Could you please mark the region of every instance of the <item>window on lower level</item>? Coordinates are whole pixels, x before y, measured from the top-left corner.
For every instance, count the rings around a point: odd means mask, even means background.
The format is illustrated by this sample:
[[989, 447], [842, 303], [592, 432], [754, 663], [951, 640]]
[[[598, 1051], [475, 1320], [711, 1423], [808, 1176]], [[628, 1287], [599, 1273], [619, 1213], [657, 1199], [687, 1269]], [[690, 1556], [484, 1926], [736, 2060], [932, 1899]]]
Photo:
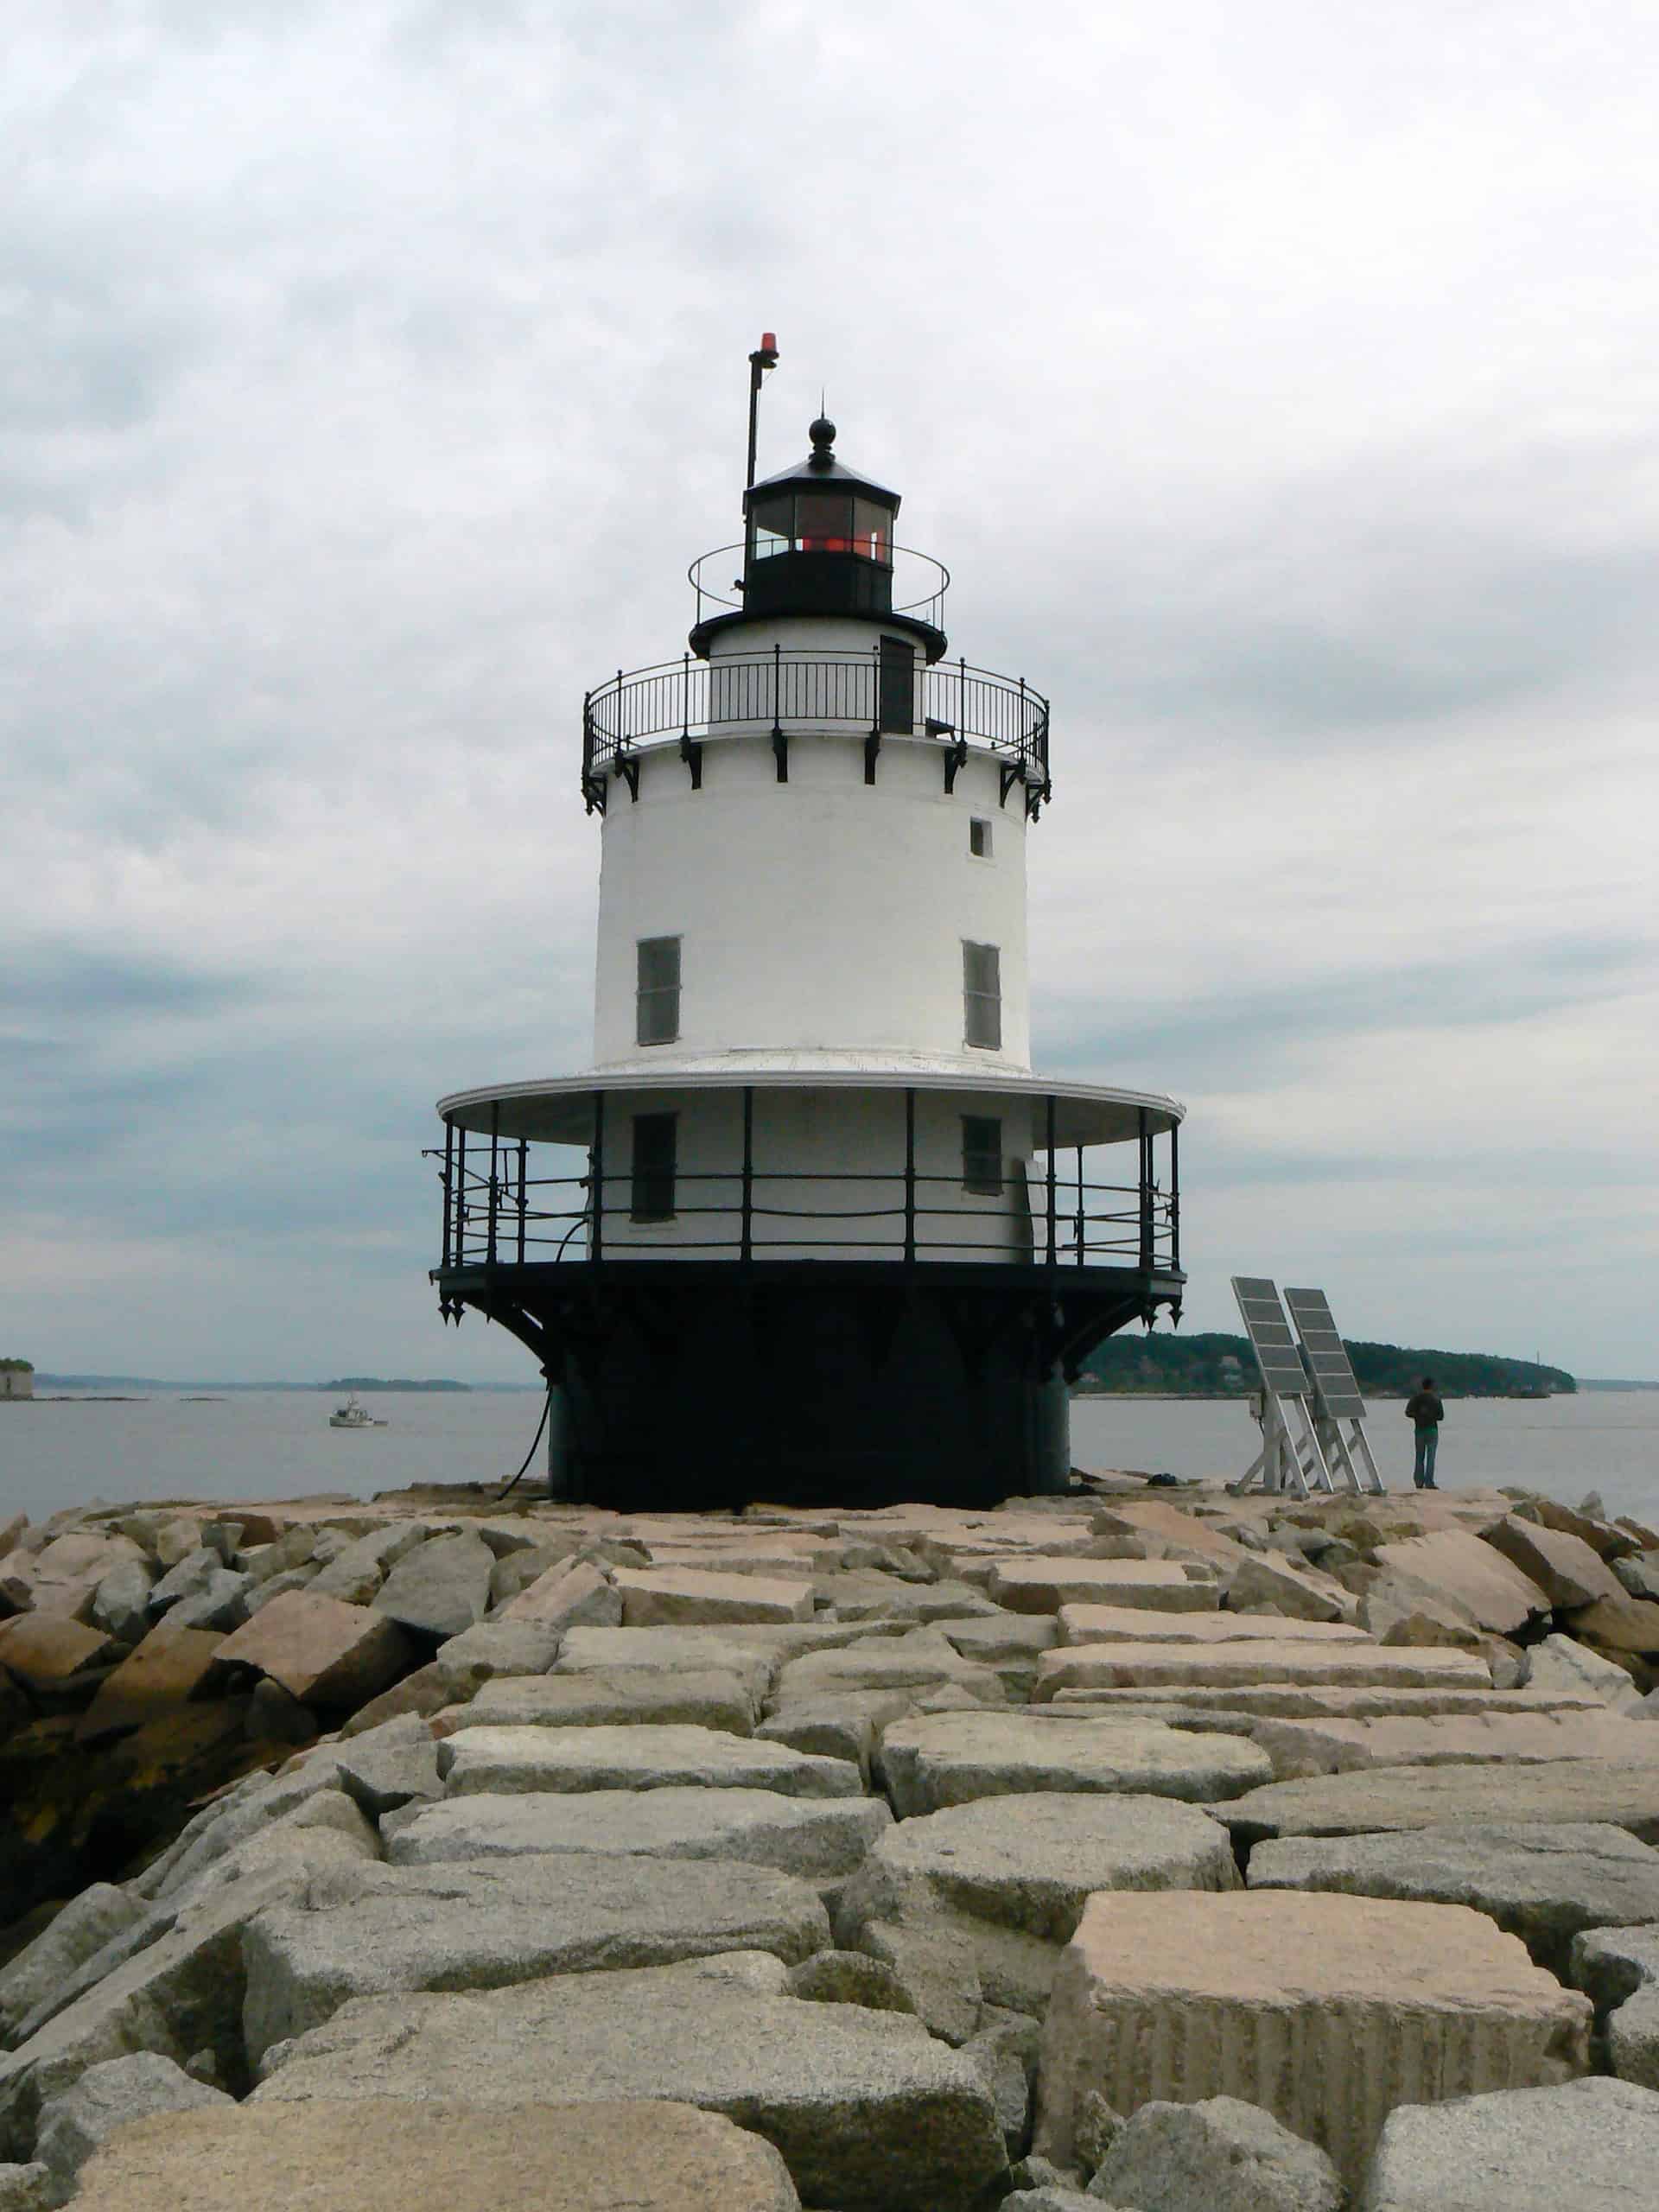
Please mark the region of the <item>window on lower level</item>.
[[964, 1041], [970, 1046], [1000, 1051], [1001, 1036], [999, 947], [963, 940]]
[[1003, 1189], [1001, 1124], [998, 1118], [962, 1116], [963, 1142], [963, 1188], [970, 1194], [1000, 1196]]
[[969, 823], [969, 849], [971, 856], [990, 858], [993, 853], [993, 827], [989, 818], [972, 817]]
[[677, 936], [640, 939], [637, 944], [636, 1042], [643, 1046], [676, 1042], [680, 1030], [681, 940]]
[[672, 1219], [676, 1208], [676, 1116], [672, 1112], [634, 1116], [632, 1122], [631, 1218], [639, 1224]]

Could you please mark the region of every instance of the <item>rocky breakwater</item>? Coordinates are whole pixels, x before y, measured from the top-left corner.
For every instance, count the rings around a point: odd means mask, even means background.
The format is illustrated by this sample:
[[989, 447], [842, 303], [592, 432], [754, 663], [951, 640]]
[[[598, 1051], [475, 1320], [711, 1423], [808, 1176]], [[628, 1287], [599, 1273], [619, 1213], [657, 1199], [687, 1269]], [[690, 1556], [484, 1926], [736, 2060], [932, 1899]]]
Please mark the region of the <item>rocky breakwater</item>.
[[982, 1514], [923, 1508], [634, 1518], [448, 1491], [245, 1508], [96, 1509], [0, 1533], [0, 2211], [227, 2212], [293, 2202], [372, 2212], [441, 2196], [448, 2212], [817, 2208], [817, 2212], [1339, 2212], [1659, 2204], [1659, 1532], [1507, 1492], [1294, 1503], [1117, 1479]]

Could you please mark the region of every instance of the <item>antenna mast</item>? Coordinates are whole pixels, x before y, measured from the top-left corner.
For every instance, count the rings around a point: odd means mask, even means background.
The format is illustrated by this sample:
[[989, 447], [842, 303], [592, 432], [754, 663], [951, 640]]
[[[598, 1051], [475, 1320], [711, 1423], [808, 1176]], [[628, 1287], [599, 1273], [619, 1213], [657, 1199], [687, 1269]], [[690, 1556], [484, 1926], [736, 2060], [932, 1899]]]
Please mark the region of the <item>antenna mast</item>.
[[[764, 332], [760, 348], [749, 354], [750, 373], [747, 430], [747, 451], [745, 482], [746, 491], [753, 487], [757, 461], [758, 404], [764, 375], [778, 364], [779, 353], [775, 334]], [[746, 570], [752, 555], [753, 543], [753, 525], [746, 511], [745, 543]]]

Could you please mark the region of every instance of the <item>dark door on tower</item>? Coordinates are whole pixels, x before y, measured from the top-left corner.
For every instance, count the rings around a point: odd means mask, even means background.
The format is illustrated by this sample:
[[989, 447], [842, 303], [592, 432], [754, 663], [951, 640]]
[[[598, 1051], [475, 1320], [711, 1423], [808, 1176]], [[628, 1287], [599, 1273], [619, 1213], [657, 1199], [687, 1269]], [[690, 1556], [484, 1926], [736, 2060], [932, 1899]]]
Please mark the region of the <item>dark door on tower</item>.
[[915, 647], [908, 642], [883, 636], [880, 639], [878, 678], [878, 727], [882, 733], [914, 734], [914, 677]]

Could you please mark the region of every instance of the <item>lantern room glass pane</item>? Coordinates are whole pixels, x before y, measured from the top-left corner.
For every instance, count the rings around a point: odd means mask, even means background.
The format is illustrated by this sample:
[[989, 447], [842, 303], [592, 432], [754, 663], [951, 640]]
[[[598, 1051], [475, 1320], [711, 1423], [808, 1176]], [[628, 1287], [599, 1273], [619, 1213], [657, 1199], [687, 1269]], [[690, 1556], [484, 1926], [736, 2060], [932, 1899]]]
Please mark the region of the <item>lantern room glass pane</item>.
[[854, 550], [862, 556], [883, 566], [892, 566], [892, 516], [887, 509], [870, 500], [856, 499], [854, 503]]
[[813, 493], [797, 497], [796, 527], [801, 551], [847, 553], [853, 550], [854, 502], [849, 494]]
[[754, 504], [752, 512], [755, 558], [769, 558], [791, 550], [792, 501], [786, 494]]

